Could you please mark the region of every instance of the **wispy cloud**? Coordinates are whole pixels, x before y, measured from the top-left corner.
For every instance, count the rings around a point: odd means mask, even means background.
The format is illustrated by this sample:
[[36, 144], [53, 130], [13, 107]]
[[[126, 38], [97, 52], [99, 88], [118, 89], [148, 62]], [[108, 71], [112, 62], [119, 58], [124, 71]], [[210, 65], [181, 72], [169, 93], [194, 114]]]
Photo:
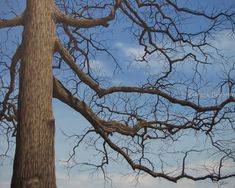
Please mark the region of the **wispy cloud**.
[[212, 44], [217, 48], [222, 51], [225, 55], [234, 56], [235, 56], [235, 50], [234, 52], [235, 46], [235, 34], [228, 30], [224, 31], [221, 31], [216, 34]]
[[[235, 50], [234, 52], [235, 46], [235, 34], [230, 31], [232, 30], [226, 30], [218, 32], [214, 35], [213, 39], [210, 39], [208, 42], [212, 44], [212, 46], [216, 47], [217, 49], [222, 50], [220, 51], [226, 54], [224, 55], [230, 55], [235, 56]], [[117, 44], [116, 42], [116, 47], [122, 51], [126, 57], [131, 57], [135, 59], [140, 59], [144, 54], [145, 53], [144, 48], [143, 46], [126, 44], [127, 43], [118, 42]], [[193, 49], [192, 48], [188, 46], [181, 48], [182, 51], [189, 52]], [[155, 55], [152, 56], [154, 57], [150, 60], [154, 59], [156, 59], [159, 58]], [[177, 52], [176, 54], [172, 54], [177, 57]], [[179, 57], [181, 56], [178, 53]], [[211, 52], [212, 54], [212, 51], [208, 51]]]
[[90, 65], [89, 63], [91, 71], [98, 75], [99, 76], [104, 77], [108, 77], [112, 76], [112, 72], [104, 61], [98, 60], [94, 60], [90, 61]]
[[120, 79], [114, 72], [115, 68], [114, 68], [111, 66], [107, 64], [109, 63], [101, 60], [93, 60], [91, 61], [90, 62], [90, 68], [92, 72], [100, 78], [104, 80], [112, 85], [117, 85], [121, 84], [124, 80]]
[[142, 71], [144, 70], [152, 74], [153, 73], [158, 74], [156, 73], [161, 73], [161, 72], [166, 70], [166, 65], [164, 61], [160, 59], [156, 53], [147, 57], [146, 58], [147, 62], [143, 61], [135, 61], [137, 60], [141, 60], [142, 58], [145, 54], [144, 48], [141, 46], [135, 46], [119, 42], [119, 43], [116, 44], [116, 46], [122, 53], [126, 61], [130, 62], [129, 66], [132, 68], [142, 70]]
[[[149, 175], [139, 175], [138, 182], [135, 175], [136, 174], [132, 174], [125, 176], [120, 173], [115, 172], [111, 172], [107, 175], [112, 178], [112, 184], [114, 188], [119, 188], [117, 187], [126, 188], [167, 188], [173, 187], [176, 188], [231, 188], [235, 186], [235, 179], [231, 179], [225, 180], [217, 184], [213, 183], [210, 181], [201, 181], [195, 182], [190, 180], [184, 179], [180, 180], [176, 184], [163, 179], [158, 178], [154, 178]], [[68, 176], [67, 171], [63, 168], [61, 168], [62, 164], [57, 164], [56, 173], [57, 183], [57, 187], [60, 188], [68, 187], [71, 188], [80, 188], [84, 187], [89, 188], [104, 188], [104, 180], [103, 175], [99, 173], [89, 174], [80, 171], [80, 172], [76, 171], [75, 169], [71, 171], [70, 176]], [[0, 170], [0, 188], [10, 188], [10, 172], [11, 166], [6, 166], [4, 171]], [[209, 165], [214, 165], [213, 161], [207, 160], [203, 163]], [[228, 164], [225, 164], [225, 168], [229, 168], [232, 167]], [[111, 184], [107, 183], [106, 188], [111, 188]], [[195, 163], [193, 166], [199, 164]]]
[[[137, 180], [135, 175], [131, 175], [125, 176], [115, 173], [111, 174], [109, 174], [112, 179], [112, 184], [107, 184], [106, 183], [106, 187], [111, 187], [111, 185], [115, 188], [117, 187], [128, 188], [163, 188], [173, 187], [176, 188], [199, 188], [197, 187], [206, 188], [213, 188], [217, 187], [226, 188], [230, 188], [235, 185], [235, 181], [234, 179], [232, 180], [224, 181], [219, 184], [212, 183], [211, 181], [203, 181], [197, 182], [190, 180], [184, 179], [177, 182], [179, 183], [173, 183], [163, 179], [155, 178], [152, 177], [148, 175], [139, 175], [138, 180]], [[96, 187], [97, 188], [103, 188], [104, 186], [104, 179], [102, 175], [101, 174], [97, 174], [92, 176], [87, 174], [83, 174], [79, 175], [79, 174], [71, 176], [72, 177], [66, 177], [60, 174], [57, 174], [57, 180], [58, 188], [66, 187], [75, 188], [83, 187], [90, 188]]]
[[119, 42], [115, 44], [115, 46], [122, 51], [125, 56], [128, 57], [132, 57], [136, 59], [141, 58], [144, 54], [144, 48], [140, 46], [130, 46], [126, 44]]

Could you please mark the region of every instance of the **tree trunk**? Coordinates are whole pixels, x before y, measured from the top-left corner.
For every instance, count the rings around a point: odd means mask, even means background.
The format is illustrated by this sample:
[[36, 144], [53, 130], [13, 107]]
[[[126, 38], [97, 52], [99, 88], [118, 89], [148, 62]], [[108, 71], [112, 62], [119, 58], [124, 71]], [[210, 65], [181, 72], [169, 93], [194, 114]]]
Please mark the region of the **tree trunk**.
[[20, 70], [20, 85], [19, 92], [18, 121], [16, 141], [16, 151], [14, 160], [13, 175], [11, 184], [11, 188], [55, 188], [56, 186], [55, 176], [54, 151], [54, 120], [52, 110], [52, 86], [53, 88], [52, 64], [54, 48], [55, 34], [55, 22], [53, 14], [54, 2], [53, 0], [27, 0], [27, 4], [26, 11], [24, 15], [24, 29], [22, 42], [23, 46], [22, 54], [22, 58]]

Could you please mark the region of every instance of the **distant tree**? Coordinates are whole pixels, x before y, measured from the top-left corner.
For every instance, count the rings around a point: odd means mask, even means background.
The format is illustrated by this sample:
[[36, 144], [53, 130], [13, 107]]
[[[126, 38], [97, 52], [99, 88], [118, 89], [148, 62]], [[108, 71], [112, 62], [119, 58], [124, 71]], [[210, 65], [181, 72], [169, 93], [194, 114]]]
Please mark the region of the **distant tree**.
[[[68, 160], [76, 165], [76, 150], [81, 144], [89, 143], [97, 152], [97, 160], [101, 160], [100, 164], [89, 164], [96, 168], [105, 171], [104, 167], [112, 160], [125, 159], [136, 174], [146, 173], [154, 177], [160, 177], [176, 183], [181, 178], [196, 180], [210, 179], [214, 182], [235, 176], [235, 172], [233, 168], [229, 170], [228, 166], [234, 166], [235, 156], [234, 144], [235, 116], [235, 72], [234, 59], [223, 54], [218, 48], [214, 40], [218, 34], [229, 33], [233, 35], [235, 23], [235, 11], [233, 7], [222, 6], [215, 8], [203, 0], [203, 6], [197, 1], [159, 0], [155, 1], [149, 0], [83, 1], [26, 0], [25, 12], [9, 20], [9, 15], [1, 15], [0, 28], [23, 27], [22, 40], [13, 55], [7, 59], [4, 50], [3, 43], [1, 50], [1, 81], [0, 116], [1, 128], [7, 136], [16, 135], [16, 147], [11, 188], [37, 187], [46, 188], [56, 188], [54, 143], [55, 123], [52, 106], [52, 99], [55, 98], [66, 104], [86, 118], [91, 126], [83, 135], [75, 135], [78, 139]], [[125, 72], [128, 63], [131, 71], [133, 63], [140, 64], [142, 72], [136, 72], [136, 84], [130, 83], [127, 75], [122, 77], [124, 81], [116, 85], [114, 81], [105, 79], [96, 70], [93, 62], [105, 53], [110, 66], [114, 65], [114, 73]], [[125, 35], [131, 36], [131, 40], [137, 42], [142, 53], [136, 54], [135, 61], [131, 60], [125, 64], [113, 50], [112, 41], [108, 41], [109, 33], [121, 32]], [[191, 160], [212, 155], [213, 161], [204, 163], [202, 167], [189, 165]], [[218, 71], [218, 67], [223, 68], [219, 75], [210, 76], [209, 71]], [[189, 146], [191, 141], [197, 139], [199, 145]], [[153, 72], [151, 66], [157, 66], [157, 71]], [[199, 173], [193, 170], [201, 170]]]

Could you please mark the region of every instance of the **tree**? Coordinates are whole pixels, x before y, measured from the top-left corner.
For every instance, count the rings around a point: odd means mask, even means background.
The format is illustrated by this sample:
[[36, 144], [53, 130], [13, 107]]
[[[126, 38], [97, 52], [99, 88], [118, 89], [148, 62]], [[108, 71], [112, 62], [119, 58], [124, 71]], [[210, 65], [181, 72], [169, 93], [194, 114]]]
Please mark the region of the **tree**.
[[[234, 170], [227, 170], [226, 166], [234, 165], [234, 92], [235, 88], [234, 73], [234, 58], [226, 56], [221, 52], [213, 41], [217, 34], [226, 31], [232, 34], [235, 23], [235, 12], [233, 8], [219, 7], [214, 9], [209, 5], [196, 8], [196, 1], [192, 4], [184, 2], [170, 0], [152, 1], [129, 1], [125, 0], [107, 1], [79, 1], [27, 0], [24, 12], [12, 19], [2, 18], [0, 22], [0, 29], [23, 26], [22, 41], [18, 46], [10, 62], [3, 58], [1, 65], [3, 72], [9, 71], [7, 79], [1, 74], [1, 104], [0, 118], [2, 127], [8, 125], [8, 135], [13, 132], [16, 136], [16, 148], [11, 188], [42, 187], [56, 188], [54, 157], [54, 138], [55, 126], [52, 109], [52, 99], [55, 98], [68, 105], [87, 119], [91, 126], [82, 136], [78, 136], [78, 141], [74, 148], [69, 160], [75, 159], [76, 150], [89, 134], [94, 138], [94, 147], [102, 157], [101, 164], [95, 166], [103, 170], [115, 153], [118, 157], [126, 160], [133, 170], [139, 173], [143, 172], [155, 177], [160, 177], [175, 182], [183, 178], [198, 180], [210, 179], [215, 182], [235, 176]], [[127, 83], [115, 85], [104, 81], [94, 70], [94, 60], [101, 53], [107, 54], [114, 63], [116, 72], [122, 69], [123, 64], [106, 45], [105, 39], [110, 33], [104, 34], [99, 40], [98, 36], [110, 28], [120, 32], [120, 25], [133, 36], [133, 40], [137, 41], [143, 53], [136, 57], [136, 63], [148, 66], [157, 65], [160, 72], [152, 72], [148, 69], [145, 80], [141, 79], [141, 84], [133, 86]], [[204, 164], [205, 171], [199, 174], [194, 172], [187, 164], [193, 155], [204, 152], [213, 153], [217, 162], [215, 166]], [[191, 135], [205, 141], [204, 147], [176, 147], [180, 143], [184, 143]], [[218, 61], [223, 67], [224, 71], [210, 83], [204, 71], [217, 66]], [[166, 155], [173, 155], [175, 160], [173, 164], [177, 166], [173, 169], [166, 166], [170, 161]], [[95, 137], [102, 140], [101, 148], [96, 145]], [[189, 76], [181, 68], [189, 65]], [[216, 93], [213, 95], [204, 95], [210, 89]], [[64, 71], [64, 75], [58, 74]], [[216, 81], [217, 85], [212, 85]]]

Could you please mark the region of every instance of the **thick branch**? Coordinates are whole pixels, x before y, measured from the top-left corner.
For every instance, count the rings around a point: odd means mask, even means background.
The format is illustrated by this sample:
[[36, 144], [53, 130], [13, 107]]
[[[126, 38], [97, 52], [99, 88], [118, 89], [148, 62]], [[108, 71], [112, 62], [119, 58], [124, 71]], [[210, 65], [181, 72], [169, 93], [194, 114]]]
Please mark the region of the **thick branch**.
[[104, 132], [108, 134], [108, 133], [117, 132], [123, 135], [127, 135], [132, 136], [136, 135], [137, 131], [141, 128], [147, 125], [145, 124], [140, 124], [140, 123], [133, 127], [129, 127], [123, 124], [116, 121], [105, 121], [99, 118], [85, 102], [81, 101], [72, 95], [71, 92], [66, 89], [61, 82], [54, 78], [53, 81], [53, 97], [58, 99], [72, 108], [83, 115], [91, 124], [96, 130], [98, 132]]
[[0, 19], [0, 29], [3, 28], [12, 27], [16, 26], [23, 25], [23, 15], [19, 15], [21, 16], [18, 16], [12, 19], [7, 20], [5, 19]]
[[55, 13], [57, 21], [57, 22], [67, 24], [67, 25], [82, 28], [88, 28], [98, 26], [102, 26], [107, 27], [110, 25], [107, 23], [115, 18], [116, 11], [119, 7], [122, 1], [123, 0], [116, 0], [116, 2], [112, 9], [111, 10], [109, 15], [105, 17], [101, 18], [83, 19], [77, 19], [70, 17], [72, 16], [67, 15], [60, 11], [61, 10], [56, 9]]
[[56, 49], [60, 54], [70, 68], [76, 73], [79, 78], [99, 95], [99, 97], [102, 97], [106, 95], [118, 92], [133, 93], [138, 93], [149, 94], [158, 95], [166, 99], [172, 103], [181, 105], [182, 106], [187, 106], [199, 112], [213, 111], [217, 111], [222, 109], [223, 107], [229, 103], [234, 102], [235, 102], [235, 98], [231, 96], [219, 104], [220, 105], [210, 106], [204, 107], [187, 100], [179, 99], [170, 95], [170, 94], [164, 92], [158, 89], [154, 88], [153, 89], [137, 87], [117, 86], [112, 87], [105, 89], [99, 86], [96, 82], [83, 72], [80, 69], [74, 62], [74, 59], [70, 54], [63, 46], [59, 41], [58, 39], [56, 42]]
[[[232, 177], [235, 177], [235, 174], [232, 174], [223, 176], [220, 174], [215, 173], [202, 176], [192, 176], [185, 173], [184, 174], [184, 170], [182, 170], [182, 172], [181, 174], [177, 176], [173, 176], [169, 175], [168, 174], [163, 172], [164, 173], [157, 172], [141, 164], [138, 164], [133, 161], [129, 155], [114, 143], [104, 134], [102, 134], [103, 139], [105, 140], [112, 149], [123, 156], [132, 168], [134, 170], [140, 170], [145, 172], [148, 174], [149, 174], [154, 177], [160, 177], [164, 178], [168, 180], [176, 183], [179, 180], [185, 178], [190, 179], [194, 181], [204, 180], [206, 179], [210, 179], [213, 181], [217, 181], [225, 179]], [[184, 169], [185, 165], [184, 167], [185, 164], [183, 164], [183, 169]]]
[[71, 107], [75, 110], [82, 114], [92, 125], [95, 129], [97, 131], [113, 150], [122, 155], [133, 169], [134, 170], [140, 170], [145, 172], [149, 174], [154, 177], [161, 177], [173, 182], [177, 182], [179, 179], [186, 178], [196, 181], [201, 180], [210, 179], [216, 181], [229, 178], [235, 176], [235, 174], [233, 174], [222, 176], [219, 174], [214, 173], [203, 176], [199, 176], [197, 177], [186, 174], [183, 170], [179, 176], [171, 176], [167, 174], [157, 172], [141, 164], [138, 164], [132, 160], [130, 156], [122, 149], [117, 145], [110, 140], [107, 134], [111, 132], [117, 132], [128, 135], [132, 136], [136, 135], [136, 128], [130, 128], [118, 122], [111, 121], [109, 122], [102, 120], [97, 116], [92, 111], [85, 103], [79, 100], [70, 93], [55, 77], [54, 79], [53, 88], [54, 97], [58, 99]]

